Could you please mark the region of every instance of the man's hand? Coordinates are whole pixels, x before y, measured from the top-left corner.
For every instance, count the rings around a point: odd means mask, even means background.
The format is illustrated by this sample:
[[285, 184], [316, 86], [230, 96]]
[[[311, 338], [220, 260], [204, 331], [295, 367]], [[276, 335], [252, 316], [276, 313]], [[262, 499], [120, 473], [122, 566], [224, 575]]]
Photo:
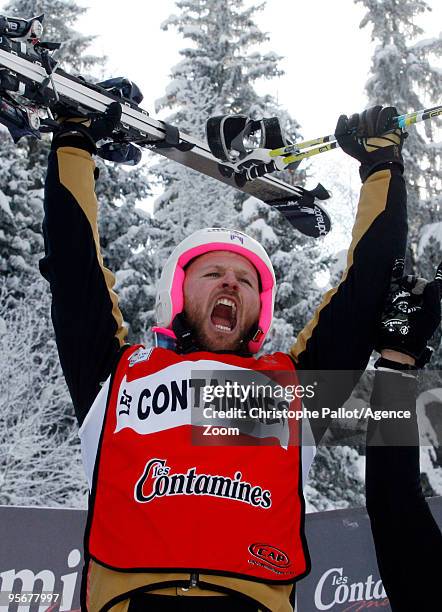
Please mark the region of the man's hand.
[[410, 363], [410, 361], [392, 358], [392, 354], [400, 353], [416, 360], [416, 366], [423, 366], [428, 361], [430, 354], [427, 344], [440, 324], [441, 316], [442, 263], [438, 269], [434, 280], [430, 282], [424, 279], [414, 276], [397, 276], [393, 278], [382, 318], [376, 345], [376, 349], [385, 358], [403, 363]]
[[361, 114], [353, 114], [349, 119], [345, 114], [339, 117], [335, 131], [337, 142], [346, 153], [358, 160], [361, 164], [359, 172], [363, 183], [377, 167], [391, 164], [395, 164], [403, 171], [404, 165], [401, 153], [403, 142], [408, 134], [399, 128], [393, 128], [393, 118], [399, 115], [395, 107], [387, 107], [375, 106], [363, 111]]
[[61, 120], [60, 128], [56, 133], [53, 140], [53, 147], [64, 146], [77, 146], [81, 141], [82, 147], [92, 153], [96, 153], [96, 144], [99, 140], [111, 137], [113, 132], [118, 126], [121, 116], [122, 111], [121, 106], [118, 102], [113, 102], [108, 107], [104, 113], [94, 113], [92, 116], [83, 118], [69, 118], [65, 120]]

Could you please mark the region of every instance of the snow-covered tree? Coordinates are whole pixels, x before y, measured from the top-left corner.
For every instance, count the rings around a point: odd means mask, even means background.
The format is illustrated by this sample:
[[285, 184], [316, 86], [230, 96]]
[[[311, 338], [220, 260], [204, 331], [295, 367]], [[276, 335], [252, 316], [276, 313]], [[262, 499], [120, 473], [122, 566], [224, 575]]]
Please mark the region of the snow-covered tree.
[[[0, 135], [2, 147], [2, 160], [0, 168], [2, 209], [0, 213], [0, 276], [8, 278], [8, 286], [16, 291], [17, 298], [26, 295], [28, 286], [39, 282], [38, 262], [43, 250], [43, 242], [41, 233], [43, 188], [46, 162], [49, 146], [49, 139], [45, 138], [41, 141], [22, 139], [18, 145], [13, 144], [6, 132], [1, 131]], [[93, 37], [84, 36], [72, 29], [73, 24], [86, 9], [78, 6], [71, 0], [13, 0], [4, 5], [3, 10], [6, 15], [28, 18], [45, 12], [44, 27], [46, 40], [63, 42], [62, 48], [58, 52], [58, 58], [66, 69], [81, 72], [93, 65], [102, 63], [102, 58], [86, 55], [85, 51]]]
[[360, 467], [361, 463], [361, 458], [356, 449], [346, 445], [342, 446], [321, 447], [314, 460], [309, 476], [309, 480], [305, 490], [307, 505], [307, 511], [320, 511], [359, 506], [364, 504], [364, 490]]
[[[171, 81], [164, 96], [157, 101], [157, 110], [168, 109], [175, 111], [166, 119], [186, 132], [205, 138], [205, 123], [210, 116], [226, 114], [245, 114], [254, 119], [278, 115], [287, 136], [292, 140], [300, 138], [298, 123], [268, 95], [259, 96], [254, 87], [258, 79], [270, 79], [281, 74], [278, 64], [281, 58], [272, 52], [261, 53], [255, 49], [269, 39], [254, 23], [254, 14], [264, 6], [256, 5], [245, 8], [242, 0], [180, 0], [175, 2], [181, 13], [169, 17], [163, 24], [164, 28], [175, 27], [191, 44], [180, 51], [183, 59], [172, 68]], [[165, 229], [161, 243], [157, 242], [158, 250], [166, 255], [179, 240], [198, 228], [210, 226], [233, 226], [245, 231], [262, 242], [273, 260], [280, 285], [277, 300], [278, 316], [272, 337], [265, 348], [269, 351], [277, 341], [279, 349], [288, 347], [312, 310], [314, 298], [319, 297], [304, 270], [311, 268], [313, 278], [317, 254], [313, 254], [313, 242], [297, 232], [278, 214], [258, 200], [246, 196], [218, 182], [170, 162], [161, 162], [153, 170], [164, 183], [165, 191], [156, 201], [155, 216]], [[281, 178], [289, 182], [302, 182], [305, 174], [297, 170], [295, 175], [287, 171]]]
[[44, 30], [43, 39], [56, 42], [63, 42], [62, 46], [57, 52], [57, 58], [62, 64], [65, 70], [74, 70], [80, 72], [86, 71], [90, 68], [103, 63], [104, 59], [87, 53], [89, 47], [96, 36], [84, 35], [74, 29], [75, 22], [89, 9], [80, 6], [73, 0], [11, 0], [3, 6], [3, 14], [28, 19], [42, 14], [46, 15], [43, 22]]
[[47, 315], [50, 305], [49, 296], [28, 297], [19, 300], [8, 291], [3, 281], [0, 291], [0, 414], [0, 504], [85, 507], [87, 486], [82, 470], [76, 424], [68, 392], [57, 359], [55, 341], [47, 336]]
[[151, 256], [148, 246], [152, 229], [151, 216], [138, 205], [150, 192], [145, 165], [128, 172], [112, 163], [104, 163], [98, 159], [97, 163], [100, 170], [100, 176], [95, 187], [99, 204], [99, 226], [102, 250], [106, 266], [116, 273], [116, 290], [119, 296], [120, 304], [124, 317], [129, 326], [129, 336], [131, 341], [142, 341], [145, 333], [151, 324], [151, 312], [154, 306], [155, 273]]
[[6, 131], [0, 131], [0, 143], [2, 154], [0, 160], [0, 276], [7, 280], [8, 286], [18, 298], [25, 297], [28, 289], [40, 281], [38, 269], [38, 260], [41, 256], [43, 249], [43, 240], [41, 230], [43, 211], [42, 201], [43, 193], [42, 171], [41, 167], [30, 167], [27, 156], [28, 150], [27, 145], [15, 146]]
[[[135, 206], [149, 194], [146, 168], [141, 165], [130, 173], [115, 165], [106, 165], [99, 160], [100, 176], [97, 187], [100, 204], [99, 226], [103, 241], [103, 254], [105, 263], [118, 274], [117, 291], [121, 288], [121, 305], [133, 338], [143, 331], [146, 307], [152, 309], [153, 303], [146, 288], [151, 282], [149, 271], [148, 253], [144, 250], [148, 237], [149, 217]], [[1, 133], [2, 141], [3, 162], [0, 167], [1, 185], [1, 197], [0, 223], [3, 231], [0, 235], [0, 274], [8, 277], [10, 287], [16, 286], [20, 297], [26, 293], [28, 283], [34, 283], [39, 279], [38, 262], [43, 250], [41, 231], [43, 186], [50, 140], [46, 138], [41, 141], [24, 139], [16, 146]], [[94, 37], [83, 35], [74, 29], [76, 21], [87, 9], [79, 6], [72, 0], [12, 0], [3, 8], [6, 15], [28, 17], [44, 13], [44, 39], [64, 43], [56, 55], [64, 69], [95, 80], [93, 72], [102, 69], [104, 58], [88, 54], [87, 49]]]
[[[372, 39], [378, 43], [373, 56], [371, 72], [366, 88], [369, 104], [395, 105], [400, 113], [407, 113], [439, 104], [442, 85], [442, 75], [440, 64], [442, 53], [442, 34], [434, 38], [421, 38], [423, 31], [418, 24], [419, 15], [432, 10], [425, 0], [355, 0], [366, 8], [367, 12], [359, 27], [372, 26]], [[409, 136], [405, 144], [403, 153], [406, 165], [410, 234], [412, 255], [415, 260], [418, 236], [422, 225], [437, 220], [440, 213], [440, 202], [436, 198], [442, 187], [442, 174], [440, 148], [434, 141], [440, 123], [435, 119], [417, 127], [409, 127]], [[412, 261], [416, 270], [416, 260]]]
[[[7, 454], [0, 468], [2, 503], [68, 504], [77, 506], [83, 498], [84, 481], [81, 477], [79, 450], [75, 432], [75, 419], [60, 368], [50, 318], [48, 286], [39, 274], [38, 261], [43, 255], [41, 224], [43, 216], [43, 190], [49, 147], [49, 137], [41, 141], [25, 139], [15, 146], [5, 131], [0, 132], [2, 154], [0, 160], [0, 275], [4, 290], [1, 305], [6, 333], [1, 353], [6, 361], [2, 366], [3, 389], [0, 398], [4, 403], [1, 419], [2, 447]], [[117, 288], [121, 293], [121, 304], [133, 338], [144, 330], [145, 311], [153, 308], [153, 293], [150, 271], [148, 240], [149, 216], [135, 206], [148, 194], [147, 172], [143, 166], [128, 172], [118, 167], [99, 162], [101, 176], [97, 184], [100, 207], [100, 225], [105, 263], [117, 273]], [[80, 72], [93, 79], [89, 71], [101, 67], [103, 59], [87, 54], [87, 48], [92, 38], [81, 34], [72, 28], [85, 9], [76, 5], [74, 1], [14, 0], [2, 8], [6, 15], [28, 17], [45, 12], [45, 39], [64, 42], [58, 57], [67, 70]], [[8, 383], [8, 370], [14, 378]]]

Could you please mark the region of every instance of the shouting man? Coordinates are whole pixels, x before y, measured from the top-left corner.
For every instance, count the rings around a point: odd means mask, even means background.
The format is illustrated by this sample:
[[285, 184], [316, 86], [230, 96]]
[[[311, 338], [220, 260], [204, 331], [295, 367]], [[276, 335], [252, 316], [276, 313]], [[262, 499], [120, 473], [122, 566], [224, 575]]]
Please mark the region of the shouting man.
[[[114, 275], [104, 267], [99, 245], [93, 159], [96, 141], [113, 133], [122, 109], [113, 103], [106, 114], [85, 123], [69, 120], [62, 124], [53, 141], [46, 184], [44, 230], [46, 253], [40, 269], [50, 284], [53, 297], [52, 314], [60, 358], [80, 426], [83, 457], [91, 493], [85, 543], [82, 603], [85, 610], [139, 611], [191, 610], [292, 611], [293, 584], [309, 570], [309, 559], [303, 531], [302, 456], [299, 444], [212, 446], [192, 445], [189, 415], [196, 389], [191, 380], [200, 371], [215, 370], [299, 373], [316, 370], [364, 370], [373, 349], [379, 321], [388, 292], [393, 262], [406, 251], [406, 198], [401, 151], [404, 136], [400, 130], [384, 131], [396, 109], [373, 107], [359, 115], [341, 116], [335, 131], [341, 148], [360, 162], [361, 194], [345, 271], [339, 286], [329, 291], [290, 351], [257, 357], [271, 326], [276, 289], [272, 263], [261, 245], [241, 232], [216, 228], [199, 230], [177, 246], [164, 266], [157, 293], [157, 348], [126, 345], [126, 330], [113, 287]], [[344, 402], [351, 388], [343, 390], [329, 389], [335, 403]], [[314, 435], [318, 439], [326, 423]]]

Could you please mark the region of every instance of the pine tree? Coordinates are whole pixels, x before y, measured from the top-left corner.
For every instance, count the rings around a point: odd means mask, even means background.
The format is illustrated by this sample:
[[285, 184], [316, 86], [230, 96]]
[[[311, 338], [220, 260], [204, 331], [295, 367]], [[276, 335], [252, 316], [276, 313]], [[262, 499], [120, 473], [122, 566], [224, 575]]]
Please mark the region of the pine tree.
[[[26, 503], [26, 499], [45, 504], [67, 503], [77, 505], [83, 501], [84, 482], [79, 477], [79, 447], [72, 408], [60, 369], [49, 313], [49, 288], [38, 272], [38, 261], [43, 255], [41, 224], [43, 216], [43, 189], [49, 149], [49, 137], [38, 140], [23, 139], [15, 146], [8, 134], [2, 130], [0, 137], [2, 152], [0, 167], [0, 276], [3, 283], [0, 304], [6, 335], [2, 351], [15, 377], [8, 389], [8, 404], [0, 417], [6, 437], [2, 441], [3, 448], [8, 448], [7, 466], [0, 465], [4, 484], [2, 491], [4, 503]], [[150, 217], [135, 205], [148, 194], [147, 172], [143, 166], [127, 173], [123, 168], [99, 162], [101, 177], [96, 186], [100, 202], [100, 225], [105, 263], [117, 273], [117, 290], [121, 291], [121, 305], [133, 337], [143, 330], [147, 312], [152, 309], [154, 301], [148, 248]], [[28, 18], [45, 12], [43, 39], [64, 42], [57, 56], [64, 68], [94, 79], [86, 72], [102, 65], [102, 59], [85, 53], [93, 37], [82, 35], [73, 29], [77, 19], [85, 10], [70, 0], [15, 0], [4, 7], [4, 14]], [[25, 467], [39, 461], [32, 480], [20, 482], [20, 461], [13, 458], [21, 435], [26, 446], [18, 455]], [[10, 421], [7, 410], [13, 405], [18, 420]], [[45, 485], [46, 474], [58, 474]], [[25, 371], [31, 377], [25, 385], [25, 375], [20, 376]], [[39, 444], [45, 445], [38, 455]], [[39, 486], [43, 493], [39, 496]]]
[[[432, 10], [424, 0], [355, 0], [366, 8], [367, 12], [359, 27], [372, 26], [372, 39], [378, 43], [373, 56], [371, 74], [366, 86], [369, 105], [392, 105], [397, 107], [399, 113], [406, 113], [439, 104], [442, 85], [442, 73], [435, 60], [442, 56], [442, 35], [432, 39], [418, 39], [424, 32], [417, 24], [419, 15]], [[415, 257], [418, 237], [423, 224], [436, 221], [440, 211], [434, 200], [442, 186], [440, 150], [434, 143], [434, 136], [437, 131], [437, 121], [426, 121], [424, 126], [411, 127], [403, 152], [406, 168], [411, 248], [416, 270]]]
[[305, 494], [308, 506], [306, 511], [320, 511], [359, 506], [364, 504], [364, 495], [363, 484], [358, 467], [361, 458], [355, 448], [345, 446], [320, 447], [310, 470], [308, 483], [305, 489]]
[[[0, 241], [0, 275], [7, 280], [9, 289], [14, 289], [18, 299], [29, 295], [32, 290], [42, 291], [37, 263], [43, 252], [43, 241], [41, 232], [43, 190], [46, 162], [49, 149], [49, 140], [46, 136], [40, 142], [26, 137], [15, 146], [5, 131], [0, 134], [2, 144], [1, 187], [1, 195], [3, 203], [7, 204], [8, 208], [2, 207], [0, 214], [0, 226], [2, 230]], [[13, 0], [5, 5], [3, 14], [27, 18], [45, 13], [44, 26], [44, 38], [48, 40], [64, 42], [58, 53], [58, 58], [65, 68], [80, 71], [94, 64], [103, 62], [100, 58], [84, 55], [84, 51], [90, 43], [93, 37], [82, 36], [70, 27], [86, 9], [78, 7], [74, 2], [57, 0], [53, 3], [46, 0]]]
[[2, 152], [0, 166], [0, 276], [7, 281], [8, 287], [18, 299], [28, 296], [41, 285], [38, 270], [38, 260], [41, 256], [43, 249], [43, 240], [41, 232], [41, 226], [43, 215], [43, 187], [41, 166], [30, 167], [29, 161], [27, 157], [28, 151], [26, 144], [14, 145], [7, 131], [0, 131], [0, 144]]
[[[242, 0], [181, 0], [176, 3], [181, 11], [179, 15], [172, 15], [163, 25], [164, 29], [174, 26], [193, 45], [180, 50], [183, 60], [172, 68], [171, 81], [164, 96], [157, 101], [157, 110], [170, 109], [175, 112], [167, 119], [183, 130], [205, 139], [205, 123], [210, 116], [226, 114], [246, 114], [254, 118], [269, 116], [269, 109], [276, 106], [271, 96], [259, 96], [254, 89], [256, 79], [273, 77], [281, 74], [277, 65], [280, 58], [274, 53], [249, 52], [250, 47], [266, 42], [267, 36], [259, 30], [253, 20], [253, 14], [261, 7], [253, 6], [245, 10]], [[179, 227], [184, 236], [197, 227], [211, 225], [226, 225], [232, 221], [244, 198], [234, 190], [224, 186], [215, 181], [178, 167], [170, 161], [156, 168], [156, 174], [163, 179], [167, 191], [159, 199], [156, 206], [156, 214], [159, 219], [166, 217]]]
[[48, 337], [48, 326], [47, 315], [50, 305], [49, 295], [43, 295], [37, 300], [29, 296], [19, 300], [1, 282], [0, 289], [0, 367], [2, 374], [0, 381], [0, 443], [2, 450], [0, 457], [0, 504], [85, 507], [87, 487], [82, 469], [76, 425], [67, 388], [64, 382], [56, 354], [55, 340]]
[[105, 163], [98, 159], [97, 164], [101, 173], [96, 185], [96, 191], [100, 209], [99, 224], [101, 247], [104, 257], [105, 265], [116, 274], [116, 288], [122, 313], [129, 328], [129, 341], [137, 342], [145, 340], [144, 335], [152, 324], [155, 295], [155, 284], [156, 272], [149, 247], [153, 225], [150, 215], [138, 205], [150, 192], [146, 167], [137, 168], [127, 171], [112, 163]]
[[[3, 131], [1, 135], [3, 161], [0, 171], [2, 175], [1, 189], [3, 202], [7, 202], [11, 211], [11, 215], [3, 208], [0, 214], [0, 223], [2, 230], [0, 242], [0, 251], [1, 275], [7, 278], [9, 289], [14, 288], [18, 298], [23, 297], [31, 291], [30, 287], [38, 290], [39, 281], [38, 262], [43, 250], [43, 242], [41, 233], [43, 189], [46, 161], [49, 148], [49, 140], [46, 136], [42, 141], [23, 139], [15, 146]], [[44, 27], [44, 38], [48, 40], [64, 42], [57, 54], [65, 69], [81, 72], [96, 64], [101, 64], [104, 59], [84, 54], [93, 37], [83, 36], [70, 27], [86, 9], [79, 7], [71, 0], [12, 0], [4, 6], [4, 14], [14, 16], [28, 18], [45, 12]]]
[[63, 43], [61, 48], [57, 52], [57, 58], [61, 63], [66, 71], [74, 70], [81, 73], [99, 64], [103, 64], [104, 59], [86, 53], [95, 36], [82, 35], [73, 28], [76, 22], [88, 9], [80, 6], [73, 0], [11, 0], [4, 6], [3, 13], [10, 16], [21, 17], [27, 19], [43, 14], [45, 15], [43, 23], [44, 29], [43, 40], [46, 40]]
[[[103, 243], [103, 253], [105, 264], [118, 274], [117, 291], [121, 289], [121, 304], [133, 339], [144, 330], [145, 311], [153, 308], [153, 299], [146, 288], [150, 283], [148, 255], [144, 248], [148, 238], [149, 217], [135, 206], [149, 194], [146, 167], [140, 166], [131, 173], [116, 165], [107, 165], [98, 160], [102, 176], [97, 184], [100, 207], [99, 225]], [[29, 293], [28, 285], [39, 286], [38, 262], [43, 250], [41, 231], [43, 187], [49, 148], [49, 138], [40, 141], [24, 139], [16, 146], [5, 136], [5, 161], [0, 170], [4, 206], [0, 212], [0, 221], [3, 232], [0, 236], [0, 273], [9, 279], [9, 288], [16, 287], [20, 298]], [[79, 6], [72, 0], [13, 0], [5, 6], [4, 11], [6, 15], [28, 17], [45, 13], [43, 39], [62, 42], [62, 48], [57, 53], [57, 58], [65, 70], [81, 74], [95, 81], [94, 75], [88, 72], [102, 67], [105, 58], [88, 54], [87, 50], [94, 37], [82, 35], [73, 28], [77, 20], [87, 9]], [[9, 216], [7, 205], [12, 212]]]
[[[203, 138], [208, 117], [225, 114], [245, 114], [254, 119], [278, 115], [287, 136], [292, 140], [300, 138], [298, 123], [268, 95], [259, 97], [254, 88], [255, 81], [263, 78], [270, 79], [281, 74], [278, 64], [281, 58], [273, 52], [259, 53], [250, 49], [266, 42], [268, 37], [254, 24], [254, 14], [264, 5], [245, 7], [242, 0], [181, 0], [176, 3], [181, 13], [171, 16], [164, 24], [164, 28], [174, 27], [193, 44], [181, 50], [182, 61], [172, 68], [171, 81], [164, 96], [157, 101], [157, 110], [170, 109], [175, 111], [166, 119], [184, 130]], [[279, 310], [272, 334], [266, 345], [266, 350], [288, 347], [305, 322], [319, 296], [312, 288], [313, 284], [304, 271], [310, 267], [313, 276], [317, 256], [313, 242], [295, 231], [283, 218], [261, 202], [171, 162], [163, 162], [152, 170], [165, 184], [165, 192], [156, 200], [155, 217], [164, 228], [163, 237], [156, 244], [158, 251], [166, 256], [177, 242], [198, 228], [212, 226], [230, 226], [239, 228], [261, 241], [274, 261], [279, 284], [277, 303]], [[299, 169], [295, 174], [286, 171], [281, 178], [291, 183], [301, 183], [306, 176]]]

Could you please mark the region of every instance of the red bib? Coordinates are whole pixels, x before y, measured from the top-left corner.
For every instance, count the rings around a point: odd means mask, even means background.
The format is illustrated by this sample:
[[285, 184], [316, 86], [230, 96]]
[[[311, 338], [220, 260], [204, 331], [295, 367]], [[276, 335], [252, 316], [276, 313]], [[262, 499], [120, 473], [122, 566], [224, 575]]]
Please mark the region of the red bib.
[[[101, 563], [114, 569], [148, 571], [177, 571], [211, 573], [279, 583], [292, 582], [306, 572], [308, 563], [304, 532], [304, 504], [301, 489], [300, 421], [282, 418], [250, 425], [238, 435], [229, 431], [224, 438], [203, 436], [205, 429], [198, 420], [209, 403], [202, 386], [213, 382], [213, 371], [249, 373], [249, 381], [261, 374], [276, 380], [283, 373], [285, 383], [297, 384], [293, 363], [286, 354], [278, 353], [257, 359], [206, 352], [179, 355], [170, 350], [159, 348], [148, 350], [136, 345], [124, 353], [112, 380], [106, 409], [97, 398], [91, 410], [104, 415], [95, 464], [87, 543], [89, 555]], [[291, 403], [285, 402], [285, 408], [299, 409], [299, 399]], [[245, 402], [241, 399], [235, 407], [245, 407]], [[91, 439], [91, 430], [85, 438]]]

